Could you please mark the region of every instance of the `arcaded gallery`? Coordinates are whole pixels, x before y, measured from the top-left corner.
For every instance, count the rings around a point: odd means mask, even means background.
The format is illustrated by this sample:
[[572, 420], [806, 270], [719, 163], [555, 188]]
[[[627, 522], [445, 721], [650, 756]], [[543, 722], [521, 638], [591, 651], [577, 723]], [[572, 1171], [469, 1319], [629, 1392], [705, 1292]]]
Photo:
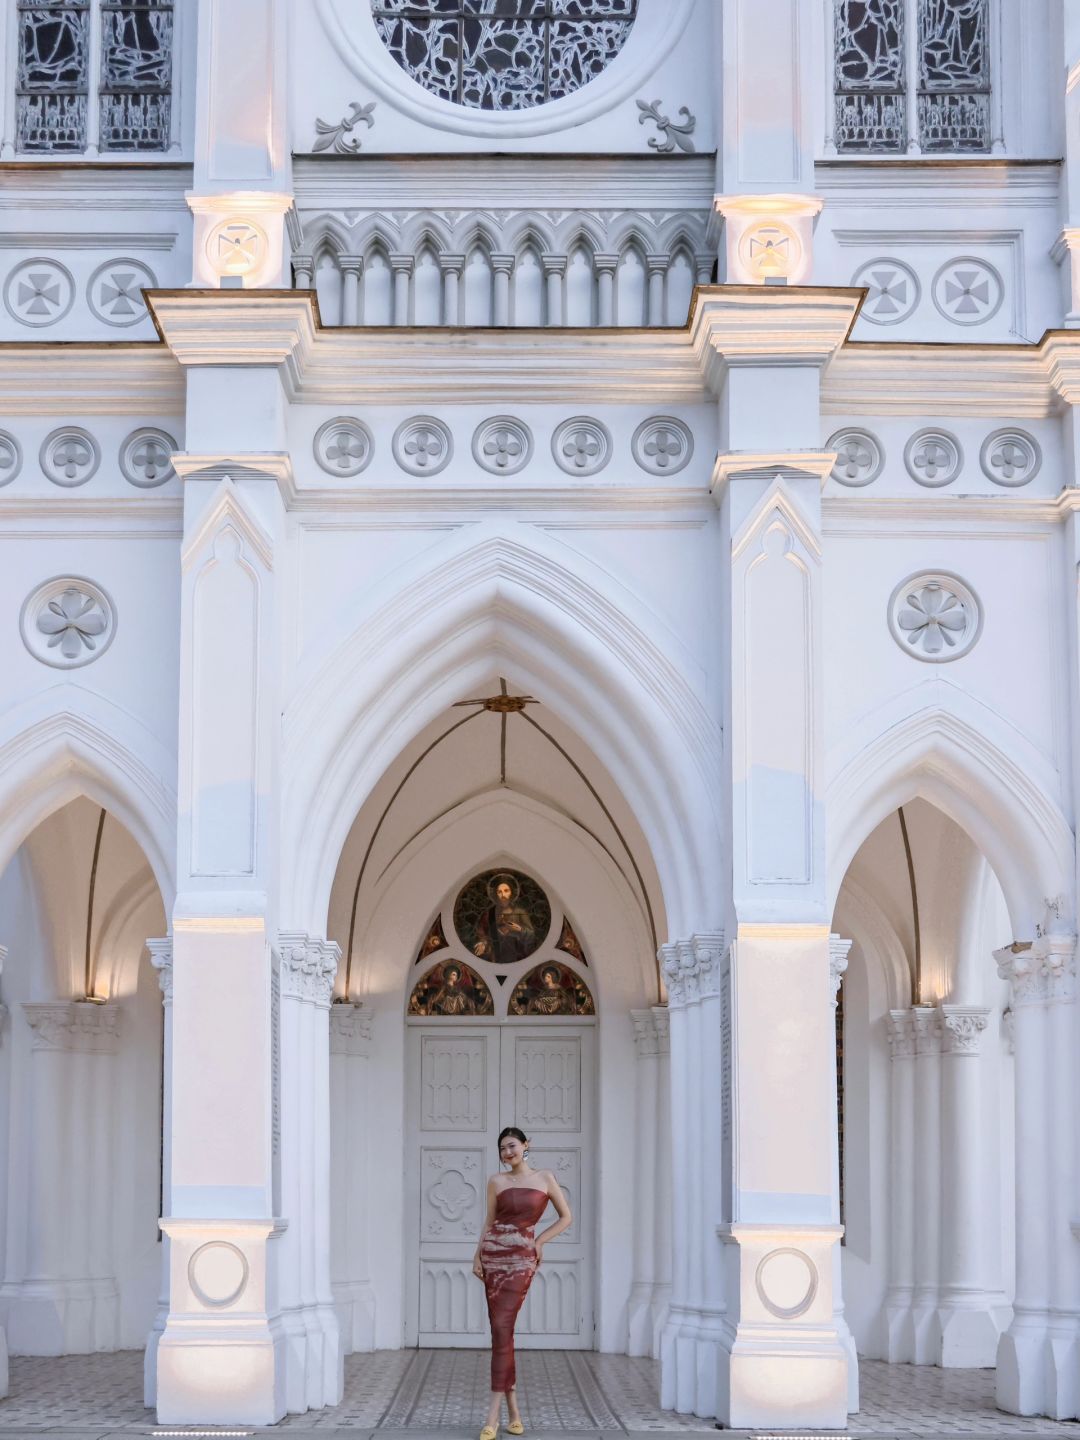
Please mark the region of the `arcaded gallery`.
[[1080, 1028], [1076, 1000], [1080, 625], [1080, 9], [1074, 0], [9, 0], [0, 30], [0, 1398], [0, 1428], [45, 1426], [65, 1385], [88, 1423], [257, 1427], [283, 1421], [471, 1433], [487, 1390], [488, 1310], [474, 1264], [502, 1130], [517, 1126], [573, 1211], [533, 1278], [515, 1333], [526, 1431], [877, 1430], [886, 1396], [953, 1396], [954, 1416], [1057, 1433], [1080, 1416]]

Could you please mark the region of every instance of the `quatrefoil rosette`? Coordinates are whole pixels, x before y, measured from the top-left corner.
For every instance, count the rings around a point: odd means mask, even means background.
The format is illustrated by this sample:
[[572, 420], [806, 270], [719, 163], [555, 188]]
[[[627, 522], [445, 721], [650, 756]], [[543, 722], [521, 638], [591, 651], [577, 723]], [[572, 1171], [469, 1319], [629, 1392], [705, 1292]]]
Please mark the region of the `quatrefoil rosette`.
[[693, 437], [689, 428], [679, 419], [668, 416], [650, 417], [636, 428], [631, 441], [631, 452], [638, 466], [650, 474], [661, 476], [672, 475], [684, 469], [691, 459], [693, 452]]
[[557, 465], [568, 474], [579, 476], [590, 476], [602, 470], [610, 461], [613, 449], [612, 437], [606, 426], [597, 419], [587, 416], [575, 416], [561, 423], [554, 432], [552, 439], [552, 454]]
[[103, 588], [82, 576], [58, 576], [43, 582], [25, 600], [20, 613], [20, 634], [29, 653], [44, 664], [61, 669], [79, 668], [101, 657], [114, 640], [117, 626], [116, 609], [111, 598]]
[[888, 602], [888, 621], [890, 632], [897, 644], [905, 653], [922, 662], [938, 664], [958, 659], [973, 648], [982, 632], [983, 610], [978, 596], [969, 584], [951, 572], [928, 571], [915, 573], [895, 587]]
[[870, 432], [859, 428], [848, 427], [834, 433], [826, 443], [826, 450], [835, 451], [838, 456], [830, 473], [832, 479], [849, 488], [860, 488], [873, 482], [882, 472], [885, 457], [882, 445]]
[[318, 465], [327, 473], [338, 478], [351, 478], [362, 472], [370, 462], [374, 453], [374, 442], [371, 432], [363, 422], [352, 416], [336, 416], [320, 426], [313, 439], [313, 454]]
[[392, 452], [399, 467], [409, 474], [424, 477], [439, 473], [449, 463], [453, 453], [452, 433], [444, 422], [432, 416], [415, 416], [399, 425], [392, 438]]
[[129, 434], [122, 444], [119, 455], [120, 470], [129, 484], [141, 489], [157, 488], [176, 476], [171, 458], [178, 448], [176, 440], [164, 430], [153, 427], [142, 427]]
[[1041, 450], [1035, 438], [1022, 430], [1007, 428], [994, 431], [985, 439], [980, 452], [980, 462], [983, 472], [993, 483], [1008, 488], [1017, 488], [1028, 484], [1039, 471], [1041, 464]]
[[511, 475], [520, 472], [530, 461], [533, 451], [533, 437], [528, 427], [515, 417], [500, 415], [483, 422], [475, 431], [472, 442], [472, 453], [479, 467], [495, 475]]

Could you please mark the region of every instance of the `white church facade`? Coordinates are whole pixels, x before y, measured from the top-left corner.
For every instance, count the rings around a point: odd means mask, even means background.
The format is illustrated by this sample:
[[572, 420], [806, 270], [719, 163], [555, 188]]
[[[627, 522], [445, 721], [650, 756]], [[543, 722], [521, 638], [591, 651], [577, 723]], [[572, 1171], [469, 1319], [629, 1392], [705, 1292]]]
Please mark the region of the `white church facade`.
[[1080, 1031], [1076, 1005], [1080, 480], [1080, 7], [1073, 0], [224, 0], [11, 0], [0, 36], [0, 1380], [11, 1356], [145, 1350], [145, 1397], [161, 1423], [258, 1424], [339, 1404], [348, 1353], [488, 1343], [483, 1289], [470, 1273], [500, 1128], [519, 1124], [571, 1198], [575, 1224], [551, 1246], [519, 1324], [519, 1345], [656, 1357], [662, 1407], [739, 1427], [844, 1427], [859, 1408], [859, 1361], [996, 1369], [997, 1404], [1013, 1414], [1080, 1419]]

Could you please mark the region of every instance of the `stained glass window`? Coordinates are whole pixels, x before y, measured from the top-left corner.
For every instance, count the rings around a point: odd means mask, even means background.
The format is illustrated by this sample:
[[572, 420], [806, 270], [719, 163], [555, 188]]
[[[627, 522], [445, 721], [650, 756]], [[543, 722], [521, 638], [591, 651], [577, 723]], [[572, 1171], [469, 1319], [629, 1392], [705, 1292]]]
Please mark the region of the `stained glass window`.
[[[90, 144], [91, 88], [90, 66], [91, 0], [18, 0], [19, 21], [17, 94], [18, 148], [23, 153], [84, 153]], [[163, 151], [170, 140], [174, 0], [99, 0], [101, 25], [100, 64], [96, 97], [97, 147], [102, 151]]]
[[638, 0], [371, 0], [377, 31], [396, 62], [417, 82], [439, 97], [470, 108], [495, 111], [521, 110], [571, 94], [600, 74], [619, 54], [636, 17]]
[[100, 117], [100, 148], [104, 150], [163, 150], [168, 148], [171, 112], [173, 0], [104, 0], [102, 7], [102, 60], [99, 93]]
[[[904, 153], [912, 137], [922, 152], [986, 152], [990, 147], [990, 79], [988, 45], [988, 0], [835, 0], [835, 137], [840, 153]], [[905, 27], [915, 26], [914, 74], [910, 74]], [[908, 96], [915, 95], [915, 115], [909, 115]], [[912, 121], [917, 133], [909, 137]]]
[[89, 71], [89, 0], [54, 0], [44, 3], [19, 0], [17, 103], [19, 150], [33, 152], [81, 152], [86, 148]]

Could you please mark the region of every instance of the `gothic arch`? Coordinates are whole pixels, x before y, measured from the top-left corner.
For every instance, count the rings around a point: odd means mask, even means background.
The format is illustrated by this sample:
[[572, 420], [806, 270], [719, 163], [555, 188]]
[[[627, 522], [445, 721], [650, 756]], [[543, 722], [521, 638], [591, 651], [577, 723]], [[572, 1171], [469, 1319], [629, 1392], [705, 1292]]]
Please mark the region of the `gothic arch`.
[[[1030, 748], [999, 717], [969, 697], [948, 697], [947, 701], [900, 714], [860, 747], [834, 776], [827, 793], [830, 906], [834, 904], [847, 869], [863, 841], [889, 813], [916, 796], [929, 800], [957, 823], [985, 855], [1002, 886], [1016, 938], [1030, 939], [1043, 916], [1045, 899], [1064, 895], [1072, 906], [1073, 833], [1048, 787], [1031, 778], [1047, 768], [1043, 758], [1023, 754]], [[963, 708], [976, 712], [969, 719], [958, 712]]]
[[172, 775], [176, 765], [150, 733], [127, 712], [81, 687], [61, 686], [8, 713], [0, 726], [0, 874], [28, 834], [49, 815], [82, 794], [113, 814], [140, 846], [154, 874], [168, 916], [171, 911], [175, 888], [176, 807], [174, 794], [163, 777]]
[[608, 575], [603, 592], [566, 567], [567, 554], [537, 533], [525, 545], [491, 525], [448, 541], [441, 565], [424, 556], [403, 566], [367, 600], [345, 610], [359, 621], [331, 641], [295, 687], [299, 698], [284, 716], [284, 831], [295, 923], [323, 926], [333, 877], [348, 830], [375, 783], [411, 739], [447, 707], [499, 675], [537, 695], [589, 744], [636, 816], [652, 849], [672, 933], [681, 934], [717, 921], [710, 908], [719, 864], [721, 734], [703, 699], [705, 678], [637, 597]]

